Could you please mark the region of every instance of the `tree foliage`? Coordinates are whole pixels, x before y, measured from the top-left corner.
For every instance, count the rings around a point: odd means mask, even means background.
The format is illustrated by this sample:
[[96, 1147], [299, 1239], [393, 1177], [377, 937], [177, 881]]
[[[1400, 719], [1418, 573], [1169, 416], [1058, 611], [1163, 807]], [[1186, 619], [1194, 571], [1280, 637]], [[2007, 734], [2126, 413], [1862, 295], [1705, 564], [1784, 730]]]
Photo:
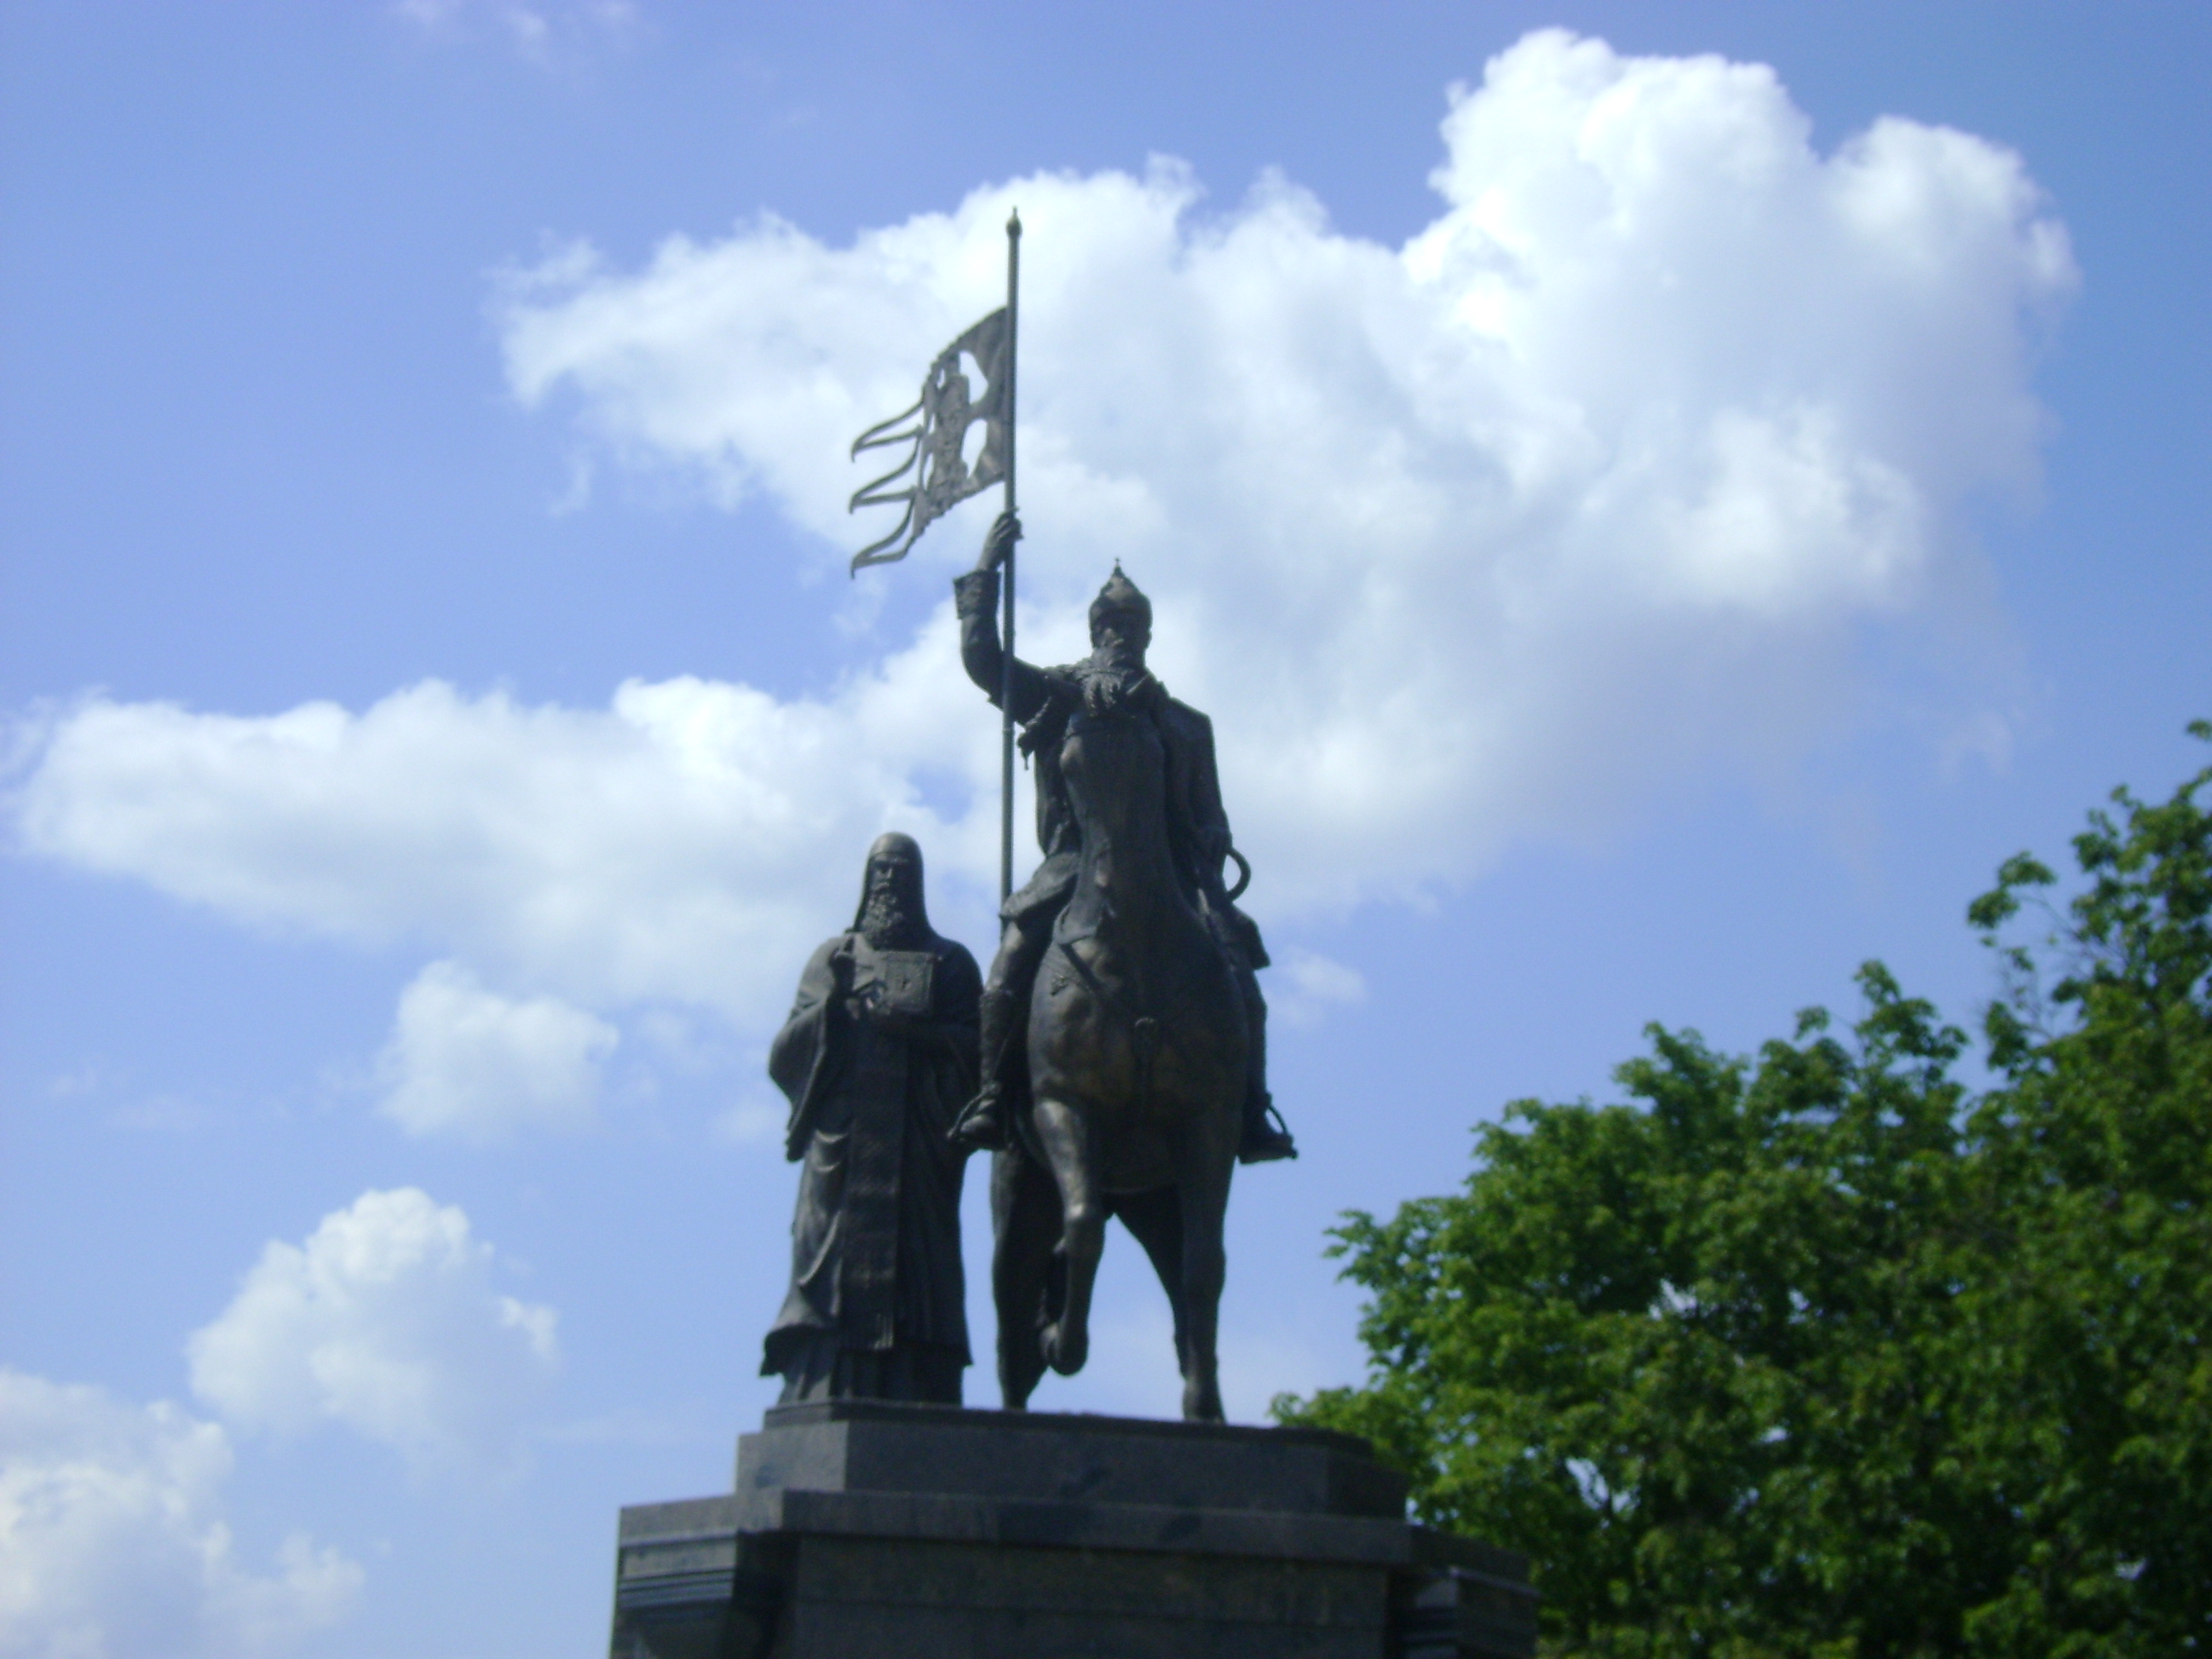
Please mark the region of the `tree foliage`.
[[[1335, 1232], [1347, 1276], [1366, 1288], [1367, 1384], [1276, 1401], [1280, 1419], [1361, 1432], [1412, 1474], [1420, 1518], [1527, 1551], [1535, 1559], [1552, 1651], [1620, 1656], [2164, 1656], [2212, 1650], [2212, 811], [2198, 804], [2212, 768], [2158, 805], [2119, 792], [2075, 844], [2085, 884], [2062, 910], [2040, 899], [2053, 873], [2022, 854], [1968, 914], [2001, 957], [2006, 988], [1984, 1019], [1990, 1087], [1974, 1096], [1953, 1075], [1968, 1040], [1871, 963], [1859, 975], [1866, 1009], [1846, 1037], [1815, 1010], [1751, 1059], [1717, 1055], [1692, 1033], [1651, 1029], [1651, 1052], [1616, 1073], [1631, 1104], [1517, 1103], [1477, 1133], [1476, 1164], [1460, 1193], [1410, 1202], [1387, 1221], [1354, 1212]], [[2048, 921], [2039, 937], [2013, 942], [2031, 906]]]

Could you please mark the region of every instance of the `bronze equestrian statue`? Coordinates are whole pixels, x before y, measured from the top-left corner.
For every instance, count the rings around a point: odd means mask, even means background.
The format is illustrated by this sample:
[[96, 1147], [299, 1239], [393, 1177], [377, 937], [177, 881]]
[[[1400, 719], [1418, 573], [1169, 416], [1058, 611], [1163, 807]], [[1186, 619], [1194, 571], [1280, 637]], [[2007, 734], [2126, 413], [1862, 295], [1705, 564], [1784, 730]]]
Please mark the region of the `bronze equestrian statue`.
[[1000, 1374], [1006, 1405], [1021, 1407], [1045, 1366], [1072, 1375], [1085, 1360], [1089, 1304], [1109, 1214], [1119, 1214], [1151, 1255], [1174, 1308], [1187, 1419], [1219, 1419], [1215, 1340], [1226, 1198], [1234, 1164], [1296, 1156], [1265, 1087], [1264, 1008], [1255, 973], [1267, 960], [1256, 927], [1234, 906], [1221, 866], [1235, 860], [1206, 716], [1169, 696], [1144, 665], [1151, 625], [1150, 601], [1117, 568], [1091, 607], [1091, 654], [1080, 663], [1049, 669], [1005, 660], [994, 622], [1000, 566], [1021, 529], [1002, 514], [975, 569], [955, 581], [965, 668], [994, 700], [1009, 678], [1024, 750], [1036, 766], [1041, 867], [1001, 908], [1006, 931], [981, 1002], [981, 1087], [952, 1133], [963, 1146], [994, 1148], [994, 1289], [1000, 1319]]

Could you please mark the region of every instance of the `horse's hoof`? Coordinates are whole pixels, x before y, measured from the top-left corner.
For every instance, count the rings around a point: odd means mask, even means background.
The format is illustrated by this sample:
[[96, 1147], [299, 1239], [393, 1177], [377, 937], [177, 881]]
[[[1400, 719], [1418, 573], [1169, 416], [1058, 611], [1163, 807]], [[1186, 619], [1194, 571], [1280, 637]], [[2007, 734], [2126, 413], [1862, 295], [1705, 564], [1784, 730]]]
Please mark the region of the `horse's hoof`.
[[1191, 1382], [1186, 1384], [1183, 1403], [1184, 1420], [1198, 1422], [1223, 1422], [1224, 1415], [1218, 1387]]
[[1072, 1376], [1081, 1370], [1087, 1357], [1087, 1334], [1064, 1331], [1060, 1323], [1056, 1322], [1046, 1328], [1042, 1335], [1042, 1350], [1046, 1362], [1055, 1373]]

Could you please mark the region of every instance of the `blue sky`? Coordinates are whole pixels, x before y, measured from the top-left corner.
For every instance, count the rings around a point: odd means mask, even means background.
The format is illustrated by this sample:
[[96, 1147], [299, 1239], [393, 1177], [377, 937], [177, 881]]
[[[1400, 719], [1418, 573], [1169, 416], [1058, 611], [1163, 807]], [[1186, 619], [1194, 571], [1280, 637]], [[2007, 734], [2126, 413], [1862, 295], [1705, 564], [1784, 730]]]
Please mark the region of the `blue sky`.
[[[1071, 655], [1082, 603], [1117, 556], [1156, 598], [1161, 675], [1214, 717], [1254, 910], [1274, 948], [1275, 1089], [1306, 1155], [1239, 1180], [1223, 1324], [1230, 1412], [1358, 1374], [1355, 1302], [1320, 1255], [1330, 1220], [1454, 1183], [1475, 1124], [1515, 1097], [1599, 1096], [1651, 1019], [1747, 1049], [1876, 957], [1964, 1023], [1993, 984], [1962, 910], [2011, 851], [2053, 854], [2115, 782], [2160, 793], [2200, 761], [2181, 726], [2212, 709], [2206, 541], [2209, 30], [2196, 6], [673, 7], [429, 3], [388, 7], [0, 7], [0, 1653], [586, 1654], [604, 1642], [615, 1507], [714, 1491], [773, 1389], [752, 1374], [781, 1291], [791, 1191], [762, 1054], [809, 946], [842, 923], [878, 830], [921, 837], [939, 927], [988, 953], [996, 721], [958, 674], [947, 599], [988, 515], [972, 503], [901, 564], [847, 580], [850, 434], [900, 405], [934, 350], [993, 303], [1006, 206], [1024, 214], [1024, 646]], [[1176, 1398], [1164, 1311], [1126, 1240], [1109, 1247], [1092, 1364], [1038, 1407], [1167, 1414]]]

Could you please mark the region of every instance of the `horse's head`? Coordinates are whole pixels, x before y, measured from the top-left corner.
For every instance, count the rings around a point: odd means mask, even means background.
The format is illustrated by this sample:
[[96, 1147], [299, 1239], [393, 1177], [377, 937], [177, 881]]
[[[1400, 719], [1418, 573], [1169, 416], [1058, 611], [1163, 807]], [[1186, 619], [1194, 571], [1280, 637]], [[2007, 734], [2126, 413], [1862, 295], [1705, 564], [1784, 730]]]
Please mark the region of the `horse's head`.
[[1128, 916], [1183, 904], [1171, 854], [1167, 814], [1167, 755], [1152, 705], [1163, 696], [1155, 682], [1139, 671], [1134, 679], [1109, 672], [1085, 675], [1082, 702], [1067, 722], [1060, 763], [1079, 831], [1085, 874], [1072, 907], [1088, 925], [1087, 902], [1101, 899], [1109, 886], [1120, 896], [1112, 902]]
[[1130, 811], [1158, 812], [1164, 795], [1164, 751], [1157, 725], [1150, 716], [1157, 702], [1165, 695], [1156, 682], [1140, 670], [1133, 675], [1113, 672], [1085, 672], [1081, 680], [1082, 700], [1066, 727], [1061, 753], [1063, 773], [1070, 783], [1079, 821], [1090, 821], [1102, 812], [1119, 820]]

